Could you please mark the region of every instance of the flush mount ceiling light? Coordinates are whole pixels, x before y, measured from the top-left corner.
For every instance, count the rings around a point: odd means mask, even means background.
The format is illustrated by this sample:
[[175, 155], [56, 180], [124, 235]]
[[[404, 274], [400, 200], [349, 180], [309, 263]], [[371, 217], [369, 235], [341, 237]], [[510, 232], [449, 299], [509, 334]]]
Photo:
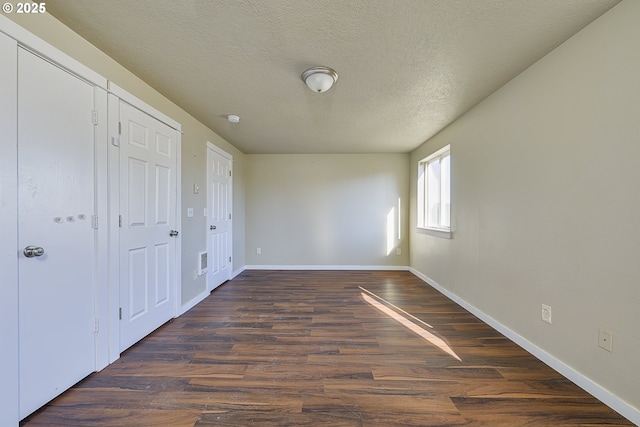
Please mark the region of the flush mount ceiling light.
[[338, 75], [333, 69], [326, 67], [313, 67], [303, 72], [301, 76], [306, 85], [314, 92], [321, 93], [329, 90], [338, 79]]
[[239, 123], [240, 119], [241, 118], [237, 115], [228, 115], [227, 118], [230, 123]]

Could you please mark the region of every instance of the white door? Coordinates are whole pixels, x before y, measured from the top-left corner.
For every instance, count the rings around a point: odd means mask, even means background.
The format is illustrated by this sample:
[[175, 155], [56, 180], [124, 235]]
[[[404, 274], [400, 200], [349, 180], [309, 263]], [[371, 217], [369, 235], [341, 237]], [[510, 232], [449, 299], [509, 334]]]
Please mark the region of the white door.
[[124, 350], [172, 318], [175, 314], [176, 284], [176, 194], [177, 154], [176, 131], [153, 117], [121, 101], [119, 107], [121, 133], [120, 140], [120, 207], [121, 211], [120, 260], [120, 351]]
[[18, 50], [18, 192], [19, 218], [18, 222], [19, 318], [19, 345], [20, 419], [25, 417], [95, 370], [94, 316], [95, 294], [94, 258], [95, 231], [92, 226], [95, 205], [94, 174], [94, 126], [92, 122], [92, 111], [94, 107], [94, 87], [23, 49]]
[[0, 33], [0, 145], [2, 152], [0, 156], [0, 223], [6, 224], [0, 228], [0, 274], [2, 282], [0, 286], [0, 341], [2, 348], [0, 354], [0, 426], [18, 426], [18, 371], [19, 367], [18, 312], [18, 244], [16, 227], [8, 224], [17, 224], [17, 49], [17, 42]]
[[208, 167], [207, 166], [208, 180], [207, 186], [208, 220], [208, 262], [207, 287], [209, 292], [230, 278], [231, 261], [231, 160], [208, 147], [207, 153]]

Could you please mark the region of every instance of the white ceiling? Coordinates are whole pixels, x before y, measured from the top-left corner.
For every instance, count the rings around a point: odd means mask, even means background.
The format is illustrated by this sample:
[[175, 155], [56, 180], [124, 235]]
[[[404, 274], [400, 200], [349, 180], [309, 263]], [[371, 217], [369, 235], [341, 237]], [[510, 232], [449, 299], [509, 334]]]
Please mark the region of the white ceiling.
[[[366, 153], [411, 151], [491, 93], [616, 4], [617, 0], [218, 0], [46, 0], [49, 12], [245, 153]], [[336, 85], [327, 93], [317, 94], [306, 88], [299, 75], [311, 66], [330, 66], [340, 75]], [[233, 125], [225, 119], [230, 114], [240, 115], [241, 123]]]

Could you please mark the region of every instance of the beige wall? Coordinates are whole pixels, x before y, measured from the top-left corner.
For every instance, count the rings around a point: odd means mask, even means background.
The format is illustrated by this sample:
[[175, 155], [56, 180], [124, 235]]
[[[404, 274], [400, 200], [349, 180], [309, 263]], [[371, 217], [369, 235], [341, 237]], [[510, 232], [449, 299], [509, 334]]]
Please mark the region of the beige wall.
[[[409, 156], [405, 154], [324, 155], [246, 155], [246, 187], [247, 191], [246, 222], [247, 231], [246, 260], [248, 265], [391, 266], [407, 266], [408, 174]], [[398, 238], [398, 210], [400, 217], [400, 238]], [[401, 248], [402, 255], [396, 255], [396, 248]], [[261, 255], [255, 254], [258, 247], [263, 251]]]
[[[640, 409], [640, 328], [640, 246], [640, 200], [635, 187], [640, 180], [639, 153], [640, 56], [636, 44], [640, 37], [640, 2], [626, 0], [568, 41], [411, 154], [367, 155], [244, 155], [135, 76], [48, 15], [7, 15], [19, 24], [183, 125], [182, 174], [183, 304], [205, 290], [204, 278], [192, 279], [197, 253], [206, 247], [204, 217], [187, 218], [184, 211], [188, 206], [201, 213], [206, 205], [206, 193], [192, 194], [194, 182], [204, 189], [206, 173], [206, 141], [211, 141], [234, 156], [234, 270], [248, 265], [340, 265], [411, 266], [632, 405]], [[415, 212], [416, 173], [418, 160], [446, 144], [452, 144], [452, 209], [453, 239], [445, 240], [415, 232], [415, 216], [407, 228], [407, 215]], [[400, 198], [401, 235], [387, 255], [387, 217]], [[614, 331], [614, 350], [611, 354], [597, 347], [597, 331], [600, 326]], [[553, 306], [553, 325], [540, 321], [541, 303]], [[395, 255], [395, 247], [401, 247], [402, 256]], [[255, 248], [262, 247], [262, 255], [256, 255]], [[408, 257], [408, 235], [412, 254]]]
[[[182, 222], [180, 230], [182, 238], [182, 303], [185, 304], [206, 290], [205, 275], [193, 280], [192, 273], [197, 267], [198, 252], [206, 249], [206, 222], [202, 212], [206, 205], [206, 191], [200, 191], [198, 195], [193, 193], [193, 184], [197, 183], [202, 189], [206, 188], [206, 142], [210, 141], [233, 156], [235, 173], [233, 191], [234, 204], [233, 239], [234, 246], [233, 261], [233, 269], [238, 270], [244, 266], [244, 243], [245, 239], [244, 222], [244, 187], [243, 180], [244, 154], [238, 150], [130, 72], [109, 57], [48, 14], [38, 15], [27, 15], [11, 14], [6, 16], [45, 41], [103, 76], [181, 124], [184, 133], [182, 137]], [[188, 218], [185, 210], [189, 207], [194, 208], [194, 218]]]
[[[640, 196], [637, 188], [640, 181], [640, 57], [637, 45], [640, 38], [640, 2], [627, 0], [621, 3], [413, 152], [411, 156], [411, 266], [426, 276], [636, 408], [640, 409]], [[445, 144], [451, 144], [453, 239], [448, 240], [417, 233], [415, 221], [417, 162]], [[598, 348], [598, 330], [601, 326], [613, 330], [613, 353]], [[541, 322], [542, 303], [552, 306], [553, 325]]]

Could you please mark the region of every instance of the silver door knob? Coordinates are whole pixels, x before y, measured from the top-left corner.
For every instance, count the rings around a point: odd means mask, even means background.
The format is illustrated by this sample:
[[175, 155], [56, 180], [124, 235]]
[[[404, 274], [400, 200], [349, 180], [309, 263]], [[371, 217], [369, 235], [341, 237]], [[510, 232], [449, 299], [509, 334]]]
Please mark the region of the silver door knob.
[[178, 235], [179, 233], [179, 232], [175, 230], [171, 230], [170, 233], [169, 233], [171, 237], [174, 237]]
[[30, 246], [25, 247], [23, 251], [24, 255], [29, 258], [42, 256], [44, 254], [44, 250], [42, 247], [38, 247], [30, 245]]
[[214, 225], [210, 225], [210, 230], [215, 230], [216, 228], [216, 226]]

